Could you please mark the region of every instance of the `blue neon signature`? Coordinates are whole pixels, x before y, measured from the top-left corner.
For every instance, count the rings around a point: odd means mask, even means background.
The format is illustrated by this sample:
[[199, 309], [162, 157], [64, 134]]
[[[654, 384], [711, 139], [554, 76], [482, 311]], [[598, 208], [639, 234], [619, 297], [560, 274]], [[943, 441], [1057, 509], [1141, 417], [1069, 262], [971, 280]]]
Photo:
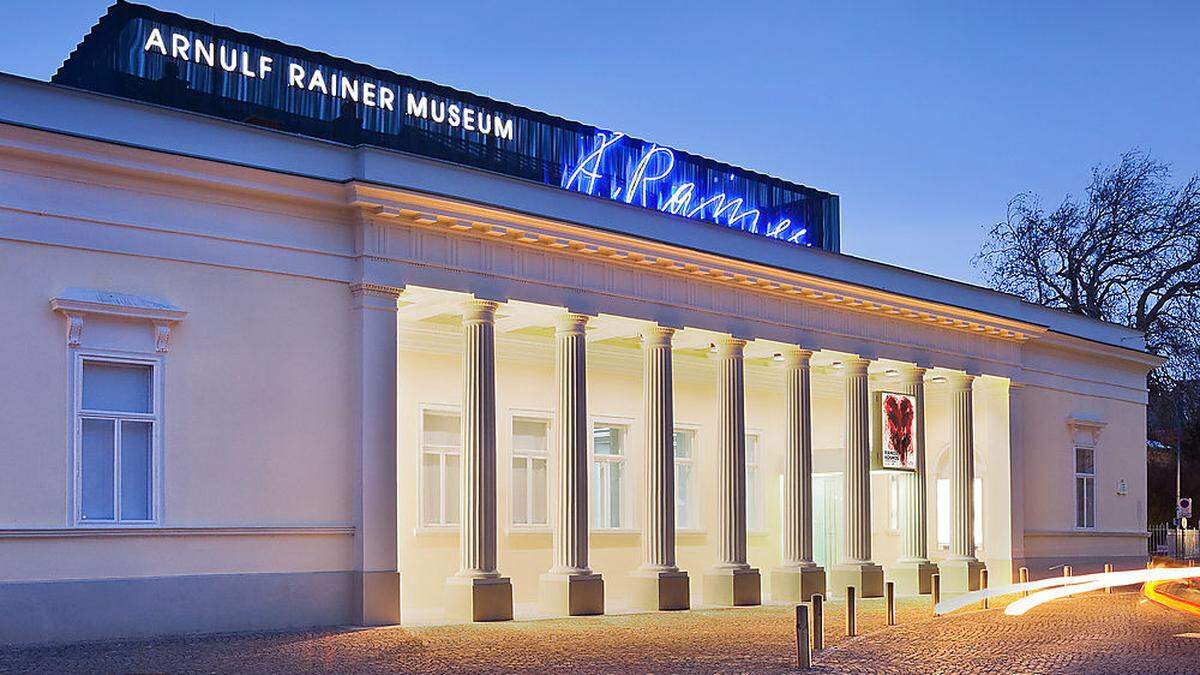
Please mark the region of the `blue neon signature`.
[[[622, 132], [598, 132], [593, 148], [585, 153], [574, 168], [564, 172], [563, 188], [641, 206], [695, 219], [706, 220], [729, 227], [796, 244], [812, 246], [806, 239], [807, 227], [793, 228], [791, 219], [786, 217], [760, 227], [760, 210], [748, 206], [743, 198], [730, 196], [723, 192], [702, 197], [694, 181], [672, 184], [670, 179], [676, 163], [674, 150], [654, 144], [647, 149], [627, 173], [624, 188], [618, 184], [616, 175], [606, 174], [604, 167], [606, 154], [626, 137]], [[599, 184], [607, 178], [610, 187], [607, 195], [596, 193]], [[652, 198], [658, 198], [658, 204], [651, 204]]]

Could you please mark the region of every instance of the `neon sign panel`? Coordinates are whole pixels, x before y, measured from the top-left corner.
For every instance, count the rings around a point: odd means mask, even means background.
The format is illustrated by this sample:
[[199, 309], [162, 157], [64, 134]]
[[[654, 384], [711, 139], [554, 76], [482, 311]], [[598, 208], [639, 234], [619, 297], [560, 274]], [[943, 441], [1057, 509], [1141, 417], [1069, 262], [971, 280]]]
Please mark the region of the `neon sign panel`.
[[[586, 149], [573, 167], [569, 165], [564, 169], [563, 188], [699, 220], [703, 220], [798, 245], [811, 246], [807, 228], [801, 219], [794, 223], [791, 217], [781, 214], [769, 223], [746, 195], [731, 191], [723, 183], [736, 181], [736, 176], [713, 175], [708, 183], [689, 178], [677, 169], [676, 154], [671, 148], [630, 139], [622, 132], [598, 132], [590, 149]], [[622, 153], [613, 151], [631, 145], [641, 147]]]

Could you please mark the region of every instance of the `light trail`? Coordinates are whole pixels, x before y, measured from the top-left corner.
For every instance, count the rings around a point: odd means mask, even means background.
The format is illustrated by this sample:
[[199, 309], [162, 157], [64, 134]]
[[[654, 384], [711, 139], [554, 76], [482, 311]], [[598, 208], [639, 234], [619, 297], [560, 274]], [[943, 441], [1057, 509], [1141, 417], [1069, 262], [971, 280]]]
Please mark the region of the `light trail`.
[[1146, 598], [1165, 607], [1200, 617], [1200, 604], [1157, 589], [1167, 581], [1150, 581], [1143, 586], [1142, 593]]
[[984, 599], [1028, 592], [1033, 593], [1009, 605], [1005, 610], [1005, 614], [1012, 616], [1022, 615], [1035, 607], [1052, 600], [1111, 587], [1170, 581], [1200, 576], [1200, 567], [1168, 568], [1139, 569], [1107, 573], [1099, 573], [1068, 577], [1056, 577], [971, 592], [941, 601], [934, 608], [935, 614], [941, 615], [979, 602]]

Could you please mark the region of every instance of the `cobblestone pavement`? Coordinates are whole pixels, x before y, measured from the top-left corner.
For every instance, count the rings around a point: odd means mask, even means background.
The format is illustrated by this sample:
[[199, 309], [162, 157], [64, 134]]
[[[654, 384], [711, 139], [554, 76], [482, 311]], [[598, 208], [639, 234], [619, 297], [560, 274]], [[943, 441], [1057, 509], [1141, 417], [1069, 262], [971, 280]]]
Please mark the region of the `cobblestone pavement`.
[[[792, 609], [785, 607], [756, 608], [598, 617], [482, 625], [226, 635], [0, 650], [0, 672], [191, 672], [360, 673], [415, 672], [437, 673], [582, 672], [660, 673], [683, 672], [792, 672], [795, 657]], [[961, 612], [947, 617], [931, 618], [928, 599], [899, 601], [897, 627], [885, 627], [881, 601], [866, 601], [860, 612], [860, 637], [844, 637], [844, 604], [828, 602], [826, 620], [827, 649], [815, 655], [816, 672], [925, 673], [1024, 672], [1200, 673], [1200, 621], [1144, 601], [1135, 592], [1063, 600], [1040, 607], [1023, 617], [1005, 617], [998, 610]]]

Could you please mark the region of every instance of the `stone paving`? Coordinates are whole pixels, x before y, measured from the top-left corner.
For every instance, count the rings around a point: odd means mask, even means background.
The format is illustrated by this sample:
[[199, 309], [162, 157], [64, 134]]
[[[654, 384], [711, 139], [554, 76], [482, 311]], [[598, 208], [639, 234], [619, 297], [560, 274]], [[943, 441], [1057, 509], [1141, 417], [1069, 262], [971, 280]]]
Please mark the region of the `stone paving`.
[[[522, 673], [542, 672], [621, 673], [723, 672], [794, 673], [794, 627], [791, 607], [763, 607], [458, 626], [224, 635], [0, 650], [0, 672], [357, 673], [423, 672]], [[815, 655], [815, 672], [877, 673], [1076, 672], [1150, 673], [1200, 673], [1200, 620], [1147, 603], [1139, 594], [1128, 592], [1109, 596], [1098, 594], [1046, 604], [1023, 617], [1007, 617], [997, 610], [960, 612], [947, 617], [931, 618], [928, 599], [900, 600], [897, 627], [885, 627], [881, 601], [866, 601], [860, 613], [860, 637], [844, 637], [844, 604], [828, 603], [826, 621], [827, 649]]]

